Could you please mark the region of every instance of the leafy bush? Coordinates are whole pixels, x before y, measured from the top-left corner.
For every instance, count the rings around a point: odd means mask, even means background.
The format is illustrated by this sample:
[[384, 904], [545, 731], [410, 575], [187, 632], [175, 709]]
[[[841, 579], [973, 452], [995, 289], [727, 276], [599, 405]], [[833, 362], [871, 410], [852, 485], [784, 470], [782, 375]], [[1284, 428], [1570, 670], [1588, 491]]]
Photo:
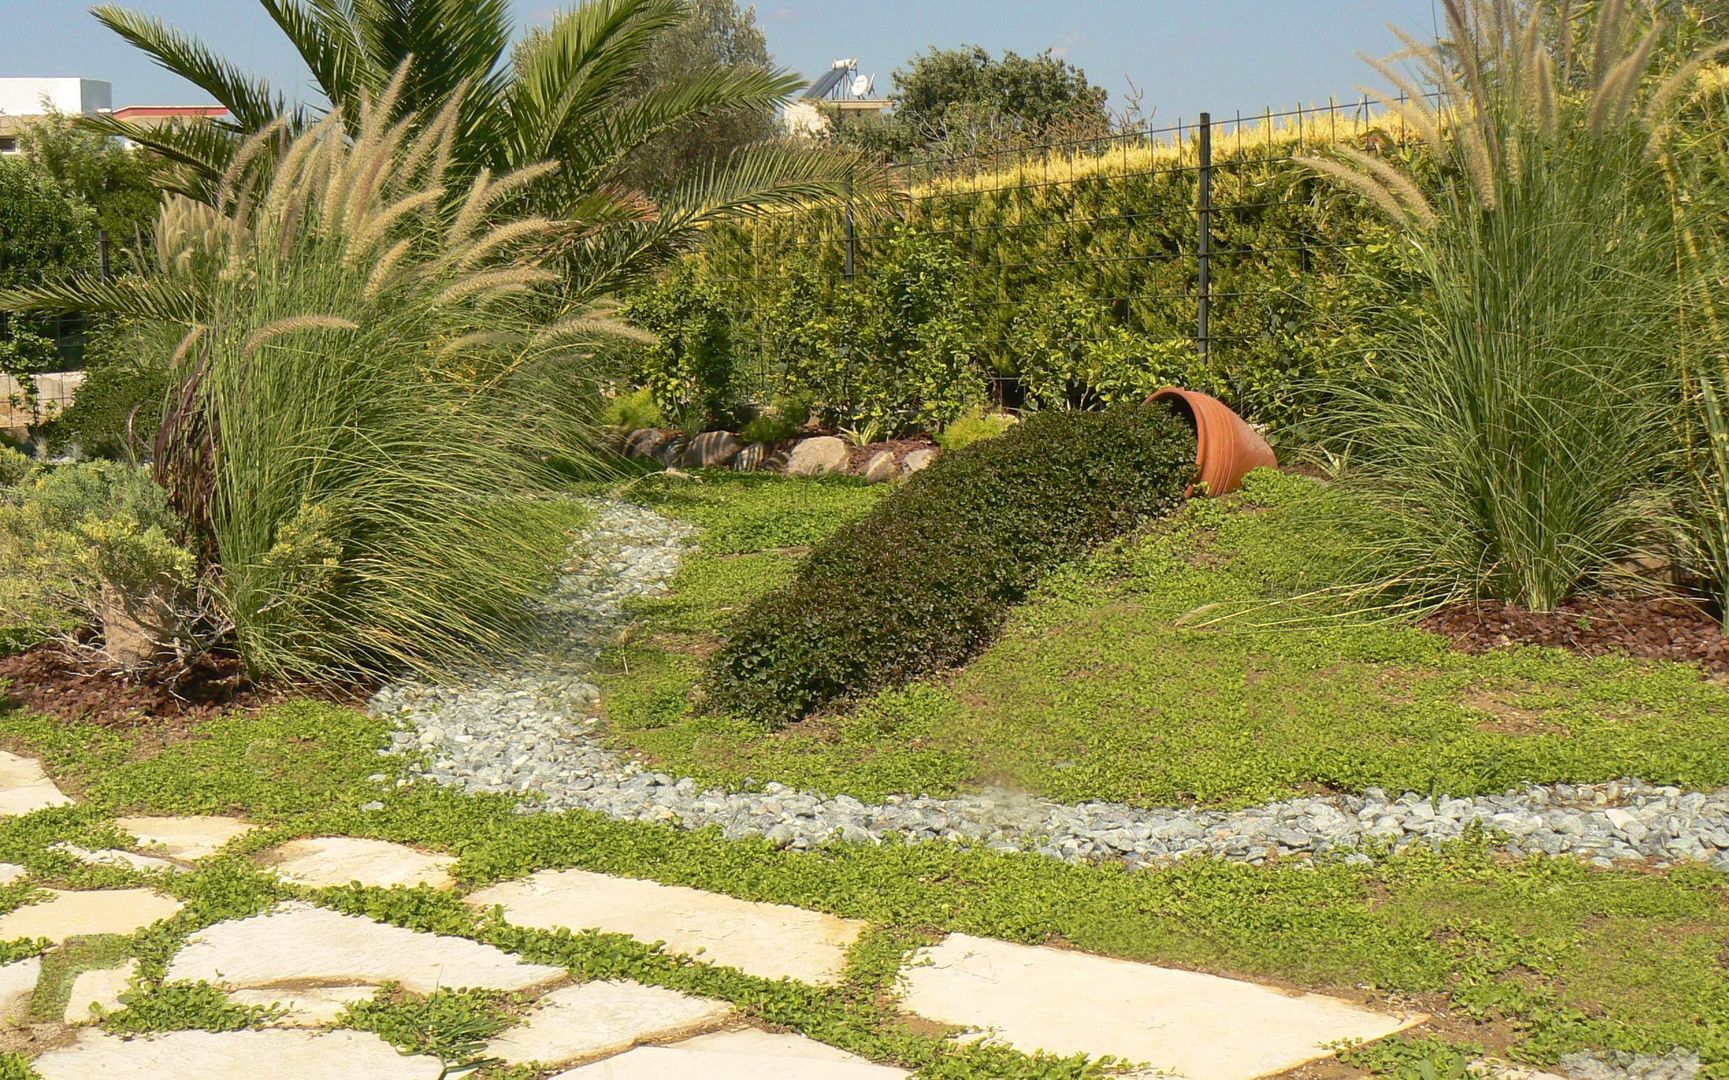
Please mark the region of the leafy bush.
[[1090, 408], [1131, 400], [1142, 400], [1160, 388], [1173, 385], [1210, 392], [1226, 392], [1228, 388], [1200, 358], [1192, 340], [1184, 336], [1156, 341], [1114, 323], [1099, 302], [1072, 288], [1051, 295], [1031, 297], [1009, 328], [1015, 369], [1028, 404]]
[[741, 616], [711, 667], [708, 690], [713, 706], [738, 710], [769, 724], [789, 723], [839, 699], [905, 683], [964, 661], [994, 639], [1012, 606], [1054, 565], [1175, 506], [1194, 471], [1194, 438], [1185, 421], [1166, 408], [1123, 405], [1100, 413], [1038, 413], [1006, 435], [945, 455], [861, 519], [842, 528], [807, 557], [793, 583], [759, 600]]
[[0, 488], [10, 487], [23, 481], [33, 468], [33, 463], [28, 456], [10, 447], [0, 446]]
[[775, 343], [786, 391], [809, 396], [822, 423], [833, 428], [875, 428], [885, 435], [940, 427], [983, 398], [985, 385], [977, 327], [969, 310], [953, 301], [962, 266], [945, 244], [912, 230], [901, 229], [890, 243], [868, 279], [826, 295], [810, 266], [792, 268], [786, 293], [770, 313], [767, 332]]
[[636, 390], [619, 394], [605, 403], [600, 414], [601, 423], [628, 433], [645, 428], [658, 428], [666, 426], [666, 417], [655, 399], [652, 387], [646, 386]]
[[997, 437], [1012, 429], [1016, 421], [1016, 417], [1000, 412], [988, 412], [982, 407], [975, 407], [947, 425], [935, 438], [942, 448], [952, 452], [981, 441]]
[[743, 426], [740, 431], [740, 438], [749, 443], [775, 444], [794, 438], [804, 427], [809, 420], [811, 412], [810, 404], [802, 399], [783, 399], [770, 406]]
[[[0, 625], [26, 627], [76, 643], [88, 630], [107, 630], [110, 658], [126, 664], [141, 661], [146, 653], [184, 654], [192, 645], [202, 613], [196, 597], [197, 564], [193, 553], [178, 542], [180, 522], [169, 506], [166, 493], [152, 481], [147, 470], [112, 462], [95, 462], [41, 469], [0, 493], [0, 564], [7, 572], [0, 594]], [[149, 639], [121, 656], [116, 635], [123, 626]]]
[[625, 317], [658, 336], [658, 341], [632, 349], [629, 374], [633, 384], [650, 392], [655, 403], [678, 424], [696, 429], [726, 422], [735, 402], [733, 388], [732, 321], [723, 298], [715, 284], [700, 281], [692, 272], [682, 270], [633, 296], [623, 307]]

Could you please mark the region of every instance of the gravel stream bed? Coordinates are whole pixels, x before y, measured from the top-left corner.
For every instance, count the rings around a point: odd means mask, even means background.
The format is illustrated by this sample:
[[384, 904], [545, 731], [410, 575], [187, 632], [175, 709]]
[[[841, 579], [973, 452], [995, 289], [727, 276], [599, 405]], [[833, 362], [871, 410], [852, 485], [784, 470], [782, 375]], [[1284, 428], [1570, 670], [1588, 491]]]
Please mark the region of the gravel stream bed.
[[585, 809], [619, 818], [673, 823], [692, 829], [717, 825], [729, 839], [760, 834], [780, 846], [804, 849], [837, 837], [844, 842], [877, 842], [891, 833], [912, 841], [944, 840], [982, 843], [998, 850], [1030, 850], [1076, 863], [1116, 858], [1135, 868], [1196, 854], [1259, 863], [1268, 858], [1390, 843], [1396, 847], [1457, 837], [1473, 826], [1494, 830], [1511, 853], [1573, 854], [1600, 865], [1631, 859], [1656, 865], [1697, 860], [1729, 871], [1729, 790], [1694, 792], [1625, 780], [1594, 784], [1535, 785], [1507, 794], [1454, 798], [1382, 792], [1292, 799], [1235, 811], [1138, 808], [1104, 801], [1070, 805], [1010, 792], [985, 792], [950, 798], [893, 795], [877, 805], [768, 783], [752, 791], [727, 791], [653, 771], [606, 748], [597, 734], [600, 692], [589, 679], [599, 651], [626, 625], [625, 601], [665, 590], [694, 531], [642, 507], [610, 501], [596, 505], [600, 515], [580, 560], [568, 568], [544, 606], [545, 638], [517, 670], [474, 685], [396, 684], [375, 696], [373, 709], [397, 720], [389, 752], [417, 755], [411, 776], [476, 792], [518, 793], [525, 812]]

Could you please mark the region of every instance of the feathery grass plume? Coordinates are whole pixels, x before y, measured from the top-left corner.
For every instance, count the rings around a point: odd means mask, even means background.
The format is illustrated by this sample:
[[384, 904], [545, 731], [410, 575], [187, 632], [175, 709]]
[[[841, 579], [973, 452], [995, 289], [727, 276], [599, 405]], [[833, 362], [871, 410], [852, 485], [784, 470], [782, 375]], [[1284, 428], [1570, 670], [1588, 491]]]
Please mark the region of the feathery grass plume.
[[[1366, 380], [1336, 387], [1338, 432], [1351, 445], [1352, 482], [1380, 500], [1400, 526], [1376, 553], [1382, 578], [1429, 600], [1491, 598], [1548, 611], [1660, 534], [1666, 486], [1680, 470], [1676, 422], [1680, 394], [1675, 360], [1682, 352], [1674, 223], [1650, 139], [1682, 87], [1647, 87], [1660, 30], [1641, 31], [1627, 0], [1598, 3], [1590, 56], [1578, 58], [1590, 84], [1572, 87], [1571, 13], [1545, 1], [1447, 0], [1445, 37], [1458, 77], [1445, 70], [1437, 50], [1404, 40], [1445, 97], [1451, 118], [1437, 181], [1417, 188], [1433, 212], [1406, 253], [1422, 289], [1418, 315], [1391, 319]], [[1342, 152], [1315, 169], [1386, 208], [1399, 190], [1388, 175], [1395, 165]], [[1405, 228], [1419, 229], [1408, 196], [1388, 216]]]
[[[484, 207], [474, 236], [457, 240], [449, 226], [459, 208], [440, 206], [445, 183], [438, 162], [450, 123], [419, 126], [383, 115], [387, 91], [357, 117], [342, 116], [306, 129], [268, 168], [260, 138], [252, 165], [235, 169], [225, 216], [164, 207], [164, 254], [181, 263], [185, 251], [204, 252], [183, 276], [88, 284], [108, 308], [149, 302], [144, 318], [184, 309], [194, 325], [171, 364], [175, 390], [158, 460], [159, 478], [192, 531], [237, 650], [257, 676], [320, 680], [406, 669], [438, 673], [485, 663], [525, 628], [532, 601], [562, 560], [570, 511], [559, 501], [540, 497], [555, 478], [549, 461], [594, 471], [594, 379], [583, 370], [593, 349], [573, 340], [554, 350], [540, 338], [547, 330], [593, 316], [591, 341], [612, 329], [602, 309], [566, 308], [549, 292], [549, 221], [512, 218], [505, 201]], [[68, 303], [79, 298], [38, 289], [35, 303]], [[157, 295], [171, 286], [180, 293], [173, 305]], [[276, 212], [240, 214], [249, 204]]]
[[525, 291], [536, 285], [549, 284], [558, 281], [558, 275], [552, 271], [527, 267], [508, 267], [470, 273], [453, 282], [437, 295], [436, 303], [447, 304], [470, 298], [486, 299], [503, 294]]
[[1296, 160], [1316, 172], [1331, 178], [1368, 199], [1378, 207], [1390, 218], [1403, 224], [1415, 224], [1415, 218], [1411, 210], [1379, 178], [1359, 167], [1354, 167], [1332, 159], [1316, 157], [1301, 157]]
[[277, 320], [254, 331], [246, 337], [240, 348], [240, 354], [243, 359], [249, 359], [264, 345], [280, 337], [318, 330], [354, 331], [359, 325], [348, 319], [332, 315], [304, 314]]
[[1427, 197], [1411, 178], [1379, 157], [1346, 145], [1335, 149], [1339, 155], [1363, 172], [1376, 178], [1406, 211], [1405, 217], [1420, 228], [1432, 228], [1437, 222], [1436, 214]]

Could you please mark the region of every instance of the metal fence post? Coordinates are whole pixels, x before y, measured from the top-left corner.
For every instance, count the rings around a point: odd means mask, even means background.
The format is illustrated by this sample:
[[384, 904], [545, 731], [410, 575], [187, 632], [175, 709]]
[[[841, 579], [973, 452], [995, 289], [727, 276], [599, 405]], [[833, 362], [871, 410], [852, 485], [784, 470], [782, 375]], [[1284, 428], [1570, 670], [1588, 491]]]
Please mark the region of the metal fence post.
[[98, 235], [98, 247], [100, 272], [101, 278], [105, 281], [111, 279], [110, 238], [106, 229], [100, 229]]
[[844, 278], [849, 282], [853, 281], [855, 274], [856, 242], [854, 211], [852, 196], [853, 184], [853, 171], [849, 168], [846, 187], [847, 194], [844, 219], [845, 235]]
[[1205, 363], [1210, 363], [1210, 278], [1212, 191], [1212, 150], [1210, 113], [1201, 112], [1198, 125], [1199, 165], [1198, 177], [1199, 185], [1198, 205], [1197, 346], [1200, 359]]

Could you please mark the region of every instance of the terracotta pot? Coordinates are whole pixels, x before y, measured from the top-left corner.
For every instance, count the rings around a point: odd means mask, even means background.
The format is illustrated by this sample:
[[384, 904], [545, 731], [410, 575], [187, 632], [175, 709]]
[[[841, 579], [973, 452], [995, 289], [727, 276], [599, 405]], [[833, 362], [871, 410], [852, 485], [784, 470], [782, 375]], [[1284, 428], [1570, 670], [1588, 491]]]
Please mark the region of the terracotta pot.
[[1197, 434], [1197, 483], [1190, 485], [1186, 493], [1192, 497], [1202, 484], [1209, 495], [1224, 495], [1237, 490], [1246, 474], [1258, 467], [1278, 465], [1276, 456], [1268, 444], [1251, 426], [1228, 407], [1211, 395], [1168, 386], [1152, 394], [1147, 402], [1167, 400], [1190, 420]]

